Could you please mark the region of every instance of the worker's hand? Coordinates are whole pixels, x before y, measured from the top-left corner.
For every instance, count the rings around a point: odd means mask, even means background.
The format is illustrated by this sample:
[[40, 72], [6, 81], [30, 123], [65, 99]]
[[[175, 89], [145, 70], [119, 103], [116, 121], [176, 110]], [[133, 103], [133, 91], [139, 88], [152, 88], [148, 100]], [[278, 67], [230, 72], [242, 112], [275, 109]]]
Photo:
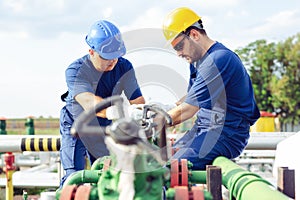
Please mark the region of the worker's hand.
[[[157, 113], [153, 119], [153, 121], [156, 126], [156, 130], [160, 130], [165, 126], [166, 128], [172, 126], [172, 119], [168, 113], [165, 113], [164, 115]], [[168, 119], [171, 121], [166, 120]]]
[[166, 112], [167, 112], [172, 109], [176, 107], [177, 105], [174, 103], [168, 104], [164, 104], [157, 102], [150, 102], [149, 105], [153, 105], [158, 107], [162, 109]]
[[[142, 119], [143, 113], [143, 105], [145, 104], [133, 104], [124, 107], [125, 115], [127, 117], [135, 120], [139, 120]], [[120, 118], [118, 111], [116, 106], [111, 106], [106, 109], [106, 118], [110, 120], [115, 120]]]
[[133, 105], [129, 105], [127, 109], [128, 113], [128, 117], [132, 119], [138, 121], [136, 120], [141, 120], [143, 116], [143, 108], [144, 104], [131, 104]]
[[113, 106], [108, 107], [106, 110], [106, 118], [110, 120], [115, 120], [120, 118], [120, 115], [119, 115], [117, 107], [113, 105]]

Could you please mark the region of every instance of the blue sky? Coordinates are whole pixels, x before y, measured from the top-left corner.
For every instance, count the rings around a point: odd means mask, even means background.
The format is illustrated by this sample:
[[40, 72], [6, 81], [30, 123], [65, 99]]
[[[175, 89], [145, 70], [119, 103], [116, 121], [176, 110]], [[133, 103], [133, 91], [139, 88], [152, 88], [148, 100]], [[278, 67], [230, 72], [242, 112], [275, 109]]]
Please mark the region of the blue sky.
[[[205, 0], [199, 1], [183, 0], [154, 0], [148, 1], [142, 0], [112, 0], [108, 1], [100, 0], [88, 0], [84, 2], [80, 0], [0, 0], [0, 56], [0, 115], [8, 118], [15, 117], [26, 117], [30, 115], [37, 117], [46, 116], [59, 117], [59, 111], [63, 104], [60, 100], [60, 94], [66, 91], [64, 72], [67, 66], [74, 60], [82, 56], [88, 52], [88, 47], [85, 43], [84, 38], [91, 24], [98, 19], [107, 19], [118, 25], [122, 33], [127, 33], [133, 30], [149, 28], [160, 28], [164, 17], [167, 13], [175, 8], [183, 6], [189, 7], [196, 11], [202, 18], [205, 27], [209, 36], [213, 39], [221, 42], [233, 50], [259, 39], [265, 39], [271, 42], [281, 41], [299, 32], [300, 22], [300, 0], [281, 1], [277, 0], [270, 1], [248, 0]], [[172, 67], [186, 69], [186, 64], [174, 56], [169, 57], [162, 52], [161, 58], [155, 60], [154, 64], [160, 64], [160, 60], [167, 60]], [[143, 65], [144, 57], [132, 54], [127, 55], [134, 65]], [[150, 98], [151, 94], [146, 87], [145, 94]], [[177, 71], [186, 77], [186, 71]], [[154, 100], [159, 101], [159, 98], [155, 96]]]

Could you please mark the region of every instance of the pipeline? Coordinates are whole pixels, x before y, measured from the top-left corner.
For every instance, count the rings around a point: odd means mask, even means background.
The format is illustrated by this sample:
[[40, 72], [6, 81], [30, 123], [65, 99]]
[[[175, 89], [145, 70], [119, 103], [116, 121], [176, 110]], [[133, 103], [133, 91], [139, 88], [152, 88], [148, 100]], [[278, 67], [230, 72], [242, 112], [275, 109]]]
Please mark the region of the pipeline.
[[26, 129], [26, 133], [29, 135], [33, 135], [35, 134], [34, 125], [34, 121], [33, 117], [29, 116], [26, 121], [25, 124]]
[[38, 135], [40, 136], [32, 135], [26, 135], [22, 136], [18, 135], [0, 135], [0, 152], [13, 152], [34, 151], [59, 151], [60, 149], [60, 136], [46, 135]]
[[222, 171], [222, 183], [230, 192], [230, 198], [235, 197], [236, 200], [243, 200], [264, 199], [288, 200], [290, 198], [278, 191], [272, 185], [262, 178], [256, 174], [245, 170], [230, 160], [222, 156], [220, 156], [213, 161], [213, 165], [221, 167]]
[[4, 170], [6, 173], [6, 180], [7, 178], [6, 187], [6, 200], [13, 200], [13, 181], [12, 176], [15, 169], [14, 162], [14, 155], [10, 152], [9, 152], [4, 155], [4, 158], [5, 166]]
[[[247, 150], [276, 150], [277, 144], [282, 141], [291, 136], [295, 134], [295, 132], [251, 132], [251, 138], [250, 136], [247, 146], [244, 148]], [[180, 138], [183, 133], [178, 133], [176, 134], [169, 134], [168, 136], [170, 140], [174, 139], [174, 141], [177, 137]]]
[[195, 171], [197, 170], [192, 170], [188, 173], [190, 173], [189, 179], [189, 183], [190, 182], [193, 184], [206, 184], [207, 172], [204, 170]]
[[60, 147], [60, 138], [22, 138], [21, 143], [21, 150], [24, 151], [59, 151]]
[[[11, 152], [34, 151], [59, 151], [60, 147], [60, 136], [46, 135], [41, 135], [37, 136], [33, 135], [25, 135], [21, 137], [18, 134], [17, 136], [11, 135], [0, 135], [0, 152]], [[257, 132], [259, 133], [251, 133], [252, 135], [249, 140], [248, 144], [245, 149], [252, 150], [258, 150], [262, 149], [264, 150], [268, 149], [269, 150], [275, 150], [278, 143], [284, 139], [294, 134], [290, 132], [279, 133], [281, 132], [267, 133], [263, 133]]]
[[[62, 197], [63, 189], [67, 189], [68, 191], [70, 188], [76, 192], [78, 185], [82, 185], [85, 183], [91, 183], [91, 187], [90, 191], [85, 191], [86, 195], [86, 197], [90, 197], [87, 199], [99, 199], [98, 196], [98, 189], [96, 186], [98, 185], [96, 185], [99, 179], [102, 174], [102, 171], [100, 170], [80, 170], [82, 171], [78, 171], [70, 175], [66, 180], [62, 189], [58, 189], [56, 192], [56, 199], [64, 199], [63, 195]], [[71, 198], [68, 194], [67, 197], [69, 199]], [[82, 193], [82, 191], [79, 191], [78, 194]], [[84, 186], [80, 186], [78, 187], [82, 187]]]
[[249, 139], [247, 147], [246, 145], [246, 150], [276, 150], [276, 147], [278, 143], [291, 136], [295, 134], [295, 132], [251, 132], [251, 136]]
[[6, 135], [7, 134], [6, 127], [6, 118], [2, 117], [0, 117], [0, 135]]
[[109, 156], [103, 156], [103, 157], [96, 159], [93, 163], [91, 167], [91, 170], [100, 170], [104, 169], [104, 170], [108, 168], [110, 165], [110, 161], [111, 157]]
[[[207, 200], [213, 200], [213, 198], [210, 193], [210, 192], [203, 190], [199, 190], [200, 193], [196, 194], [191, 193], [193, 194], [193, 197], [190, 193], [187, 198], [184, 199], [197, 199], [202, 200], [200, 199]], [[170, 188], [166, 191], [165, 195], [167, 200], [175, 200], [183, 198], [179, 195], [180, 196], [176, 196], [176, 189], [174, 188]], [[180, 186], [183, 187], [185, 186]]]
[[82, 170], [74, 173], [67, 178], [64, 185], [79, 185], [85, 183], [97, 183], [99, 179], [102, 174], [102, 171], [100, 170]]

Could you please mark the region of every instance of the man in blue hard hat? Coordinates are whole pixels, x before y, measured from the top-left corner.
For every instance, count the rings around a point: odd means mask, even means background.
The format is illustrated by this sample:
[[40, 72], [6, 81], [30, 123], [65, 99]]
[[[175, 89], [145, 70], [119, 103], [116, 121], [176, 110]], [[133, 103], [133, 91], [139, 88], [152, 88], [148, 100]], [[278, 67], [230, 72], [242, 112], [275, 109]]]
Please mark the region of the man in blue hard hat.
[[[109, 154], [102, 137], [85, 139], [71, 136], [70, 131], [71, 127], [75, 119], [85, 110], [89, 110], [105, 98], [115, 95], [119, 95], [123, 92], [131, 104], [144, 104], [145, 102], [138, 83], [135, 74], [132, 64], [126, 59], [122, 57], [127, 52], [119, 29], [111, 22], [105, 20], [101, 20], [94, 23], [91, 27], [85, 39], [90, 48], [88, 54], [76, 60], [68, 66], [65, 73], [68, 90], [61, 98], [67, 104], [62, 108], [60, 118], [60, 132], [62, 137], [61, 142], [60, 156], [62, 165], [66, 173], [61, 180], [60, 189], [67, 177], [72, 173], [84, 169], [86, 155], [90, 158], [91, 164], [95, 159]], [[97, 118], [93, 121], [102, 126], [108, 126], [111, 122], [109, 115], [108, 109], [97, 113]]]

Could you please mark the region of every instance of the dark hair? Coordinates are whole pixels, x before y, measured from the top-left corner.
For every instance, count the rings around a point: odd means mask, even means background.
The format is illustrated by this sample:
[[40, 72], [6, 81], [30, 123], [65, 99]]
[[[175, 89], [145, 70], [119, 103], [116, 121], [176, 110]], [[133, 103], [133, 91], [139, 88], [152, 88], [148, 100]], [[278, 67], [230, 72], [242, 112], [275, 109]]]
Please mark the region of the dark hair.
[[202, 21], [201, 19], [199, 20], [197, 25], [193, 25], [187, 28], [184, 32], [184, 34], [189, 35], [191, 30], [194, 29], [198, 31], [199, 33], [200, 31], [200, 34], [206, 35], [206, 32], [203, 26]]

